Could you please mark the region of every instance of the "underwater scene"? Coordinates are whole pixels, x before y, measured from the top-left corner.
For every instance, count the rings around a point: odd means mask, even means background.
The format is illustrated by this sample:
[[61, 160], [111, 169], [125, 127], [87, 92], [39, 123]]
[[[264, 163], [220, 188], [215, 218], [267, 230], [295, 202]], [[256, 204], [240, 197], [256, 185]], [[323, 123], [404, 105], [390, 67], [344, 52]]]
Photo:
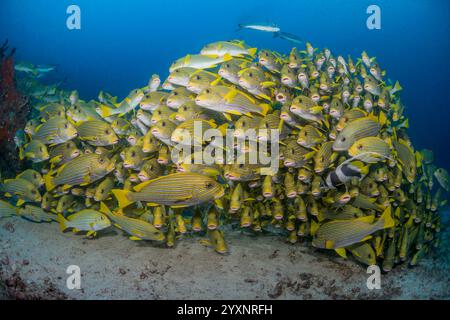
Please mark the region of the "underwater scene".
[[[427, 1], [255, 0], [214, 2], [204, 0], [168, 1], [6, 0], [0, 6], [0, 300], [68, 299], [93, 300], [139, 299], [146, 300], [391, 300], [450, 300], [449, 210], [450, 126], [447, 91], [450, 84], [450, 1]], [[211, 311], [184, 306], [177, 314], [207, 316]], [[249, 308], [247, 314], [260, 314], [265, 310]]]

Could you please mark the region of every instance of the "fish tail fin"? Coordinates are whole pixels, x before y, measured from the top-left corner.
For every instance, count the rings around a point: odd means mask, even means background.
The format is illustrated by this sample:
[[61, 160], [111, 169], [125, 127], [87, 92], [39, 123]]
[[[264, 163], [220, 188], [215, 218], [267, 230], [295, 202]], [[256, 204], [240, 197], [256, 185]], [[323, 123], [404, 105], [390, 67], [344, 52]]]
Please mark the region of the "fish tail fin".
[[232, 60], [233, 57], [229, 54], [227, 53], [223, 56], [223, 60], [224, 62]]
[[260, 106], [262, 110], [261, 112], [263, 116], [267, 115], [267, 113], [271, 110], [271, 106], [268, 104], [262, 103], [264, 104], [260, 104]]
[[255, 56], [257, 52], [257, 48], [252, 48], [248, 49], [248, 54], [252, 57], [254, 57]]
[[46, 174], [44, 177], [45, 186], [47, 191], [51, 191], [57, 186], [54, 183], [54, 179], [50, 174]]
[[112, 192], [116, 198], [119, 204], [119, 208], [121, 209], [126, 207], [134, 202], [128, 198], [128, 196], [131, 192], [132, 191], [117, 189], [113, 189]]
[[64, 232], [68, 227], [66, 223], [67, 223], [67, 221], [63, 216], [62, 214], [58, 214], [57, 217], [57, 221], [59, 222], [60, 226], [61, 232]]
[[391, 210], [391, 206], [388, 206], [384, 211], [380, 218], [380, 223], [382, 223], [383, 228], [390, 228], [394, 227], [395, 223], [394, 219], [392, 217]]
[[223, 124], [218, 127], [217, 126], [217, 130], [219, 130], [222, 134], [223, 135], [225, 136], [226, 134], [226, 132], [228, 128], [228, 123], [225, 123]]
[[102, 201], [100, 204], [100, 212], [105, 214], [109, 216], [109, 215], [113, 214], [112, 213], [108, 206]]
[[101, 113], [103, 117], [108, 117], [112, 115], [112, 110], [106, 106], [105, 105], [101, 105], [100, 107]]

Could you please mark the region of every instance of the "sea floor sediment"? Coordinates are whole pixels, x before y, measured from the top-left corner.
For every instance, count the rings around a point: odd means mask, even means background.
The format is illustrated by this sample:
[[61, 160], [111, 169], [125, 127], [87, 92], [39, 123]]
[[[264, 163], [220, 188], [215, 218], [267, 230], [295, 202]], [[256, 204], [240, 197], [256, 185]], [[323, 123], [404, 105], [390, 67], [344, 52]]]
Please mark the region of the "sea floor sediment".
[[[369, 290], [366, 285], [368, 276], [365, 267], [351, 260], [345, 260], [330, 251], [320, 251], [302, 243], [287, 245], [280, 236], [265, 236], [253, 237], [245, 235], [238, 231], [227, 232], [230, 254], [218, 255], [213, 249], [202, 244], [199, 237], [185, 238], [170, 249], [142, 241], [129, 241], [118, 229], [107, 232], [97, 239], [87, 239], [82, 236], [59, 232], [58, 224], [32, 224], [18, 217], [0, 220], [0, 297], [4, 299], [450, 299], [447, 253], [437, 252], [422, 260], [419, 266], [412, 268], [402, 265], [381, 276], [381, 289]], [[80, 266], [81, 275], [81, 289], [68, 290], [66, 283], [69, 276], [66, 272], [70, 265]]]

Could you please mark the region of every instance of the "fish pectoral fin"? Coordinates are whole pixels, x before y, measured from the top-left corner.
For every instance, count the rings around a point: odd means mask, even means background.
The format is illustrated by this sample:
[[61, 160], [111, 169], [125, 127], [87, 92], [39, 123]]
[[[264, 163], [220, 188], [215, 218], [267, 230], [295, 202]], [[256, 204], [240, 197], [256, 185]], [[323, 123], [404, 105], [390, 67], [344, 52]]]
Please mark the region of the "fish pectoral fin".
[[192, 194], [185, 197], [177, 199], [175, 202], [176, 203], [184, 202], [188, 200], [192, 199], [193, 195]]
[[198, 242], [202, 245], [209, 247], [211, 247], [213, 245], [211, 241], [207, 239], [200, 239]]
[[142, 241], [142, 239], [138, 237], [134, 236], [130, 236], [129, 239], [135, 241]]
[[346, 259], [347, 257], [346, 253], [346, 249], [344, 248], [338, 248], [334, 250], [336, 251], [336, 253], [340, 256]]
[[228, 121], [232, 121], [232, 120], [231, 116], [227, 113], [223, 113], [223, 115], [226, 119]]
[[95, 236], [96, 234], [96, 232], [91, 230], [92, 231], [88, 231], [86, 235], [88, 237]]
[[21, 206], [26, 202], [22, 199], [19, 199], [16, 204], [16, 206], [20, 207]]

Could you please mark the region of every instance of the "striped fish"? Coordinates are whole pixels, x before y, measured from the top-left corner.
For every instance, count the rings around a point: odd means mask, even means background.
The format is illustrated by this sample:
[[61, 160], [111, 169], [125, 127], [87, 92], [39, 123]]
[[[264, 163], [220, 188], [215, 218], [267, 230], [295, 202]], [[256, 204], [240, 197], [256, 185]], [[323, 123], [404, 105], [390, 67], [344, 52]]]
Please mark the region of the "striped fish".
[[86, 121], [77, 126], [77, 131], [81, 140], [85, 141], [94, 146], [106, 146], [116, 144], [118, 143], [119, 139], [110, 125], [106, 122], [99, 120], [93, 120], [89, 121]]
[[316, 128], [314, 126], [310, 125], [305, 125], [300, 131], [298, 135], [297, 143], [302, 146], [306, 148], [312, 148], [323, 142], [325, 139], [324, 135]]
[[366, 216], [350, 220], [335, 220], [321, 224], [314, 234], [312, 243], [314, 247], [329, 249], [337, 249], [346, 247], [350, 245], [364, 241], [370, 238], [373, 233], [379, 230], [393, 227], [395, 223], [391, 215], [391, 207], [388, 207], [383, 213], [379, 219], [374, 223], [374, 216]]
[[319, 174], [323, 172], [324, 170], [329, 168], [332, 163], [336, 160], [337, 155], [338, 154], [333, 152], [333, 144], [332, 140], [327, 142], [323, 143], [317, 152], [314, 156], [314, 171]]
[[382, 211], [385, 207], [376, 203], [376, 198], [371, 198], [365, 195], [361, 194], [357, 195], [359, 196], [356, 196], [351, 204], [355, 207], [362, 209], [367, 209], [379, 211]]
[[18, 212], [18, 215], [28, 220], [30, 220], [37, 223], [45, 222], [49, 222], [56, 221], [56, 216], [45, 211], [40, 207], [32, 206], [27, 204], [24, 208], [20, 208]]
[[271, 141], [271, 134], [270, 130], [279, 130], [279, 139], [285, 139], [291, 130], [284, 124], [284, 120], [280, 119], [280, 112], [281, 111], [277, 110], [272, 113], [267, 114], [260, 122], [259, 125], [258, 136], [258, 140], [263, 141]]
[[336, 125], [336, 130], [339, 132], [349, 123], [357, 119], [362, 118], [367, 116], [366, 112], [358, 108], [352, 108], [352, 109], [345, 111], [342, 117], [341, 117]]
[[353, 121], [346, 125], [342, 131], [338, 135], [333, 145], [333, 149], [336, 151], [346, 151], [358, 140], [366, 137], [375, 136], [379, 133], [381, 127], [379, 123], [368, 117], [364, 117]]
[[17, 176], [16, 178], [19, 178], [27, 180], [34, 184], [37, 188], [39, 188], [44, 184], [44, 180], [41, 174], [35, 170], [31, 169], [27, 169], [18, 175]]
[[415, 179], [416, 175], [416, 160], [414, 152], [410, 146], [403, 140], [395, 141], [393, 144], [396, 151], [399, 162], [402, 168], [402, 170], [408, 182], [413, 183]]
[[166, 205], [174, 207], [186, 207], [195, 205], [222, 197], [224, 193], [223, 187], [216, 181], [210, 177], [201, 174], [186, 172], [188, 173], [177, 173], [164, 176], [144, 182], [134, 188], [135, 192], [125, 190], [113, 189], [112, 191], [119, 202], [119, 207], [123, 208], [137, 201], [145, 201], [152, 205], [157, 204], [162, 205]]
[[101, 203], [101, 211], [107, 215], [114, 223], [117, 227], [121, 229], [130, 235], [130, 240], [144, 240], [165, 241], [165, 235], [153, 225], [143, 220], [130, 218], [122, 214], [118, 213], [112, 213], [107, 206], [103, 203]]
[[36, 132], [32, 137], [37, 140], [41, 140], [45, 144], [58, 144], [66, 142], [76, 137], [77, 133], [76, 128], [68, 121], [65, 118], [55, 117], [50, 119], [36, 128]]
[[4, 192], [6, 197], [10, 197], [17, 196], [19, 199], [17, 206], [21, 206], [25, 202], [40, 202], [42, 198], [37, 188], [34, 184], [27, 180], [18, 178], [19, 179], [15, 179], [5, 180], [1, 187]]
[[64, 232], [67, 228], [72, 228], [74, 233], [81, 231], [87, 231], [87, 236], [95, 236], [98, 231], [108, 228], [111, 224], [110, 220], [106, 216], [100, 212], [90, 209], [85, 209], [71, 215], [66, 219], [64, 218], [62, 214], [58, 214], [57, 219], [60, 224], [61, 231]]
[[388, 143], [381, 139], [377, 137], [368, 137], [357, 140], [349, 149], [348, 152], [350, 156], [355, 157], [359, 160], [368, 163], [374, 163], [385, 160], [390, 158], [390, 147]]
[[253, 114], [266, 115], [270, 108], [270, 106], [266, 104], [260, 104], [254, 98], [243, 92], [233, 88], [225, 86], [211, 86], [200, 93], [195, 100], [196, 104], [205, 108], [218, 112], [224, 113], [228, 120], [232, 120], [229, 114], [240, 115], [244, 114], [250, 116]]
[[169, 77], [167, 78], [168, 82], [172, 84], [186, 87], [192, 74], [198, 71], [199, 69], [188, 67], [184, 67], [177, 69], [170, 73]]
[[34, 162], [34, 163], [38, 163], [46, 160], [50, 157], [49, 156], [48, 150], [46, 146], [42, 141], [38, 140], [32, 140], [27, 144], [25, 145], [23, 149], [21, 147], [20, 150], [19, 156], [22, 161], [25, 158], [27, 158]]
[[49, 174], [44, 177], [46, 187], [47, 191], [52, 191], [57, 185], [62, 185], [66, 188], [77, 185], [87, 185], [100, 179], [106, 175], [114, 169], [115, 163], [108, 159], [107, 157], [93, 153], [89, 154], [83, 155], [72, 160], [61, 167], [56, 171], [57, 175], [53, 177]]
[[57, 164], [61, 165], [64, 164], [77, 157], [81, 154], [81, 152], [73, 141], [69, 141], [56, 146], [50, 150], [50, 162], [53, 164]]
[[4, 218], [13, 216], [17, 214], [17, 208], [13, 206], [9, 203], [3, 200], [0, 200], [0, 218]]
[[307, 162], [308, 158], [309, 160], [315, 152], [307, 149], [301, 146], [294, 140], [290, 140], [282, 150], [284, 165], [287, 167], [293, 167], [298, 168], [304, 166]]

